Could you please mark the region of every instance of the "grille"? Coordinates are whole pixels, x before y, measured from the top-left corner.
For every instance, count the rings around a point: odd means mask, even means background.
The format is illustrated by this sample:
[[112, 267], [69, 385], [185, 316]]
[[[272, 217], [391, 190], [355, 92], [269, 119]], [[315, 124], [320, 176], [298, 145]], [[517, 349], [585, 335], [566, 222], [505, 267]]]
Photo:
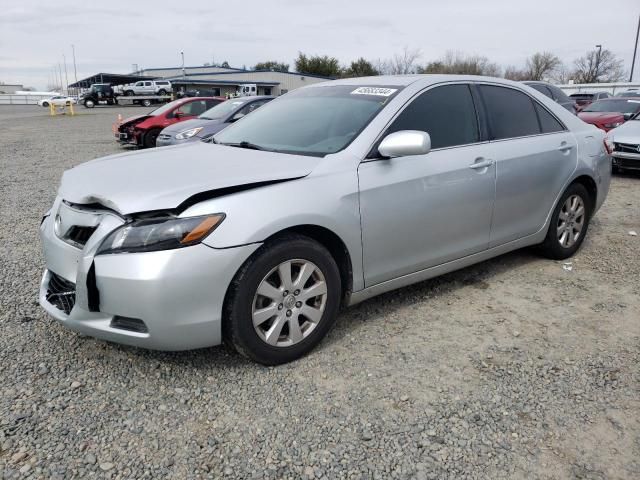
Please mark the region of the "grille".
[[84, 246], [97, 228], [96, 226], [72, 226], [67, 232], [63, 238], [79, 246]]
[[631, 153], [640, 153], [638, 149], [638, 145], [629, 144], [621, 143], [614, 143], [614, 149], [615, 151]]
[[66, 280], [51, 271], [48, 287], [47, 286], [46, 300], [51, 304], [68, 315], [74, 307], [76, 296], [75, 284]]
[[614, 157], [613, 160], [613, 164], [618, 167], [625, 169], [635, 169], [640, 170], [640, 161], [631, 159], [618, 158]]

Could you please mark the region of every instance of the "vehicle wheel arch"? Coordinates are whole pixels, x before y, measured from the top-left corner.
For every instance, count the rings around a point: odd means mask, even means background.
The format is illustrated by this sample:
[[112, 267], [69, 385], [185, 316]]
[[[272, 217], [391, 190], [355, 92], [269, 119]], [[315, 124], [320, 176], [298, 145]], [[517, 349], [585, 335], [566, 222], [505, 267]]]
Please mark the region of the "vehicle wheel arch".
[[[353, 265], [350, 253], [344, 241], [333, 231], [325, 227], [313, 224], [301, 224], [282, 229], [268, 236], [262, 243], [265, 244], [276, 241], [280, 238], [292, 235], [301, 235], [317, 242], [327, 249], [337, 264], [340, 274], [342, 291], [341, 306], [347, 306], [353, 289]], [[226, 305], [232, 291], [232, 286], [230, 282], [225, 293], [225, 305]], [[257, 249], [250, 258], [260, 254], [261, 249]], [[238, 271], [243, 267], [241, 266]]]
[[573, 179], [571, 183], [567, 187], [568, 189], [570, 185], [578, 183], [584, 186], [587, 191], [589, 195], [589, 200], [591, 203], [591, 212], [593, 216], [595, 210], [595, 206], [597, 201], [598, 190], [596, 181], [590, 175], [583, 174]]

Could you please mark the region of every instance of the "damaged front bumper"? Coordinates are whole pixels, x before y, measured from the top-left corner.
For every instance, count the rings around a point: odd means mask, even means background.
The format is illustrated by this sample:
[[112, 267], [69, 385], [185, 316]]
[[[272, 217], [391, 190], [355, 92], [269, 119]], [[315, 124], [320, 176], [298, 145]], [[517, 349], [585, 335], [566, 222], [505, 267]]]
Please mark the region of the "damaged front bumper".
[[[251, 245], [217, 250], [203, 244], [178, 249], [152, 252], [95, 255], [96, 250], [107, 234], [124, 223], [124, 219], [112, 212], [68, 205], [57, 198], [50, 215], [45, 218], [40, 228], [46, 264], [40, 288], [39, 302], [46, 311], [64, 325], [79, 332], [105, 340], [146, 348], [164, 350], [183, 350], [211, 346], [221, 343], [222, 308], [227, 288], [239, 267], [260, 245]], [[68, 232], [91, 227], [91, 234], [68, 236]]]

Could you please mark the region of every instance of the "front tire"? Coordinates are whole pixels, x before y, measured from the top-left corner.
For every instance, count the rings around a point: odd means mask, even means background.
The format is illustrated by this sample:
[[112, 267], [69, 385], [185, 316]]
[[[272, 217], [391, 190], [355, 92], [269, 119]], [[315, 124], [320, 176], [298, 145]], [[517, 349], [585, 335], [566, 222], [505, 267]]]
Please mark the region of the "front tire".
[[144, 107], [148, 107], [152, 105], [152, 101], [149, 99], [144, 99], [143, 101], [142, 99], [142, 104]]
[[571, 257], [580, 247], [586, 235], [593, 208], [593, 201], [583, 184], [575, 183], [568, 187], [560, 199], [553, 213], [545, 241], [540, 246], [541, 253], [548, 258], [559, 260]]
[[43, 102], [42, 105], [44, 107], [49, 107], [49, 103], [47, 102]]
[[225, 304], [223, 323], [223, 334], [226, 342], [231, 344], [241, 354], [264, 365], [277, 365], [292, 361], [308, 353], [323, 339], [335, 321], [339, 309], [342, 291], [340, 274], [335, 261], [326, 248], [308, 237], [300, 235], [286, 235], [264, 244], [241, 268], [231, 283]]
[[92, 100], [85, 100], [84, 103], [85, 108], [94, 108], [95, 104], [96, 103]]
[[143, 137], [143, 146], [146, 148], [152, 148], [156, 146], [156, 141], [161, 129], [152, 129], [145, 133]]

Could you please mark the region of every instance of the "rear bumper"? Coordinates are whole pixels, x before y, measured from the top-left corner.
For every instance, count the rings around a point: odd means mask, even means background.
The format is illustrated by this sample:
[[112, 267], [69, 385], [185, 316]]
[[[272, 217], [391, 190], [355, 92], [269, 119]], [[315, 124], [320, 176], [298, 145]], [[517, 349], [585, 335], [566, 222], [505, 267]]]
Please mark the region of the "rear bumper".
[[[89, 240], [82, 251], [59, 239], [54, 232], [52, 216], [46, 218], [41, 227], [41, 237], [45, 253], [46, 268], [43, 275], [39, 293], [39, 303], [51, 316], [70, 329], [101, 339], [139, 347], [161, 350], [184, 350], [212, 346], [221, 343], [221, 324], [224, 299], [229, 284], [244, 261], [258, 248], [258, 244], [225, 249], [216, 249], [202, 244], [179, 249], [154, 252], [113, 254], [95, 256], [95, 251], [104, 236], [99, 228], [95, 233], [101, 238]], [[68, 313], [46, 299], [51, 279], [54, 273], [75, 286], [75, 303]], [[146, 331], [134, 331], [122, 327], [118, 322], [120, 318], [142, 320]]]

